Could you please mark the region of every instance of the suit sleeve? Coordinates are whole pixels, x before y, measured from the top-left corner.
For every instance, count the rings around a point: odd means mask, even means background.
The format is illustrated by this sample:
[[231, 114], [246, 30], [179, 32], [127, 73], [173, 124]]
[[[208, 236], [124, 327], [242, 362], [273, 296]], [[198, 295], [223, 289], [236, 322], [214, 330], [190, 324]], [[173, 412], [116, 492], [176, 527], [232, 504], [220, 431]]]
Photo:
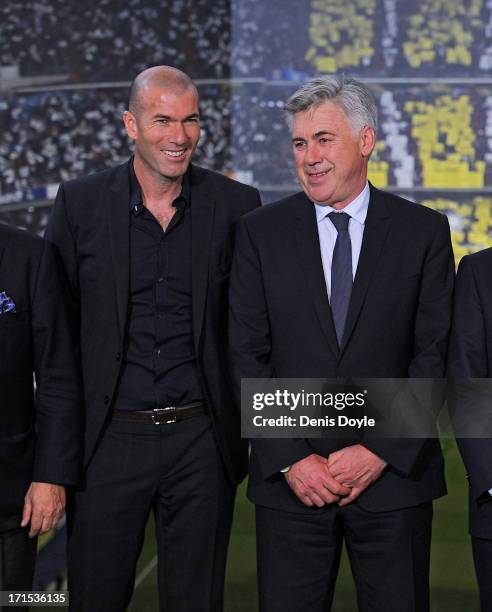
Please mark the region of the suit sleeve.
[[468, 255], [461, 260], [458, 270], [455, 289], [453, 319], [448, 362], [448, 374], [453, 377], [460, 378], [485, 378], [488, 374], [488, 363], [483, 311], [475, 277], [472, 261]]
[[[261, 259], [245, 218], [239, 221], [230, 280], [230, 326], [229, 333], [233, 379], [236, 393], [240, 399], [241, 378], [276, 378], [271, 359], [271, 333], [267, 303], [262, 274]], [[305, 439], [252, 439], [251, 444], [265, 479], [277, 473], [282, 469], [309, 455], [313, 452]]]
[[32, 316], [31, 320], [34, 364], [36, 383], [36, 444], [33, 480], [64, 485], [74, 485], [78, 482], [81, 458], [81, 389], [78, 366], [74, 345], [73, 330], [70, 323], [69, 311], [70, 307], [60, 263], [52, 246], [45, 240], [40, 260], [32, 299]]
[[[450, 235], [449, 223], [445, 215], [440, 215], [433, 235], [430, 241], [422, 269], [420, 290], [414, 325], [414, 355], [408, 367], [408, 378], [439, 379], [444, 377], [451, 319], [454, 278], [454, 259]], [[416, 464], [426, 440], [421, 438], [391, 439], [368, 439], [363, 444], [397, 470], [408, 476]], [[444, 387], [436, 381], [435, 392], [429, 393], [429, 397], [415, 406], [415, 410], [423, 412], [420, 414], [408, 415], [412, 418], [436, 419], [444, 400]]]
[[76, 243], [74, 234], [73, 223], [70, 221], [66, 198], [65, 187], [61, 184], [57, 194], [45, 235], [45, 238], [50, 242], [55, 245], [60, 255], [72, 298], [75, 306], [79, 300], [78, 268], [77, 261]]
[[[449, 406], [459, 448], [463, 458], [473, 490], [482, 495], [492, 487], [492, 439], [479, 437], [491, 432], [492, 410], [492, 381], [487, 377], [489, 372], [484, 315], [482, 302], [477, 285], [477, 279], [473, 264], [473, 258], [465, 257], [460, 262], [457, 277], [454, 304], [453, 321], [449, 352], [448, 369], [450, 384]], [[470, 434], [478, 437], [470, 438]]]

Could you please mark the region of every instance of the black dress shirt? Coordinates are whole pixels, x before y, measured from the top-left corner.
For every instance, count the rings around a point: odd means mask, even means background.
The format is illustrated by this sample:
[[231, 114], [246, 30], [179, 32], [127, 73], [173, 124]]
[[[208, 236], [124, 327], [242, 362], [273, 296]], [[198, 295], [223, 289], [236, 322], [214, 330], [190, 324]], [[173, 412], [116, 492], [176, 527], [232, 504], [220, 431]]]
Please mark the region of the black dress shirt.
[[131, 163], [130, 165], [130, 273], [129, 304], [121, 378], [116, 396], [115, 407], [120, 410], [144, 410], [167, 406], [179, 406], [204, 399], [197, 369], [192, 323], [191, 204], [191, 189], [189, 172], [184, 176], [181, 194], [173, 202], [176, 211], [165, 232], [149, 210], [144, 206], [141, 191]]

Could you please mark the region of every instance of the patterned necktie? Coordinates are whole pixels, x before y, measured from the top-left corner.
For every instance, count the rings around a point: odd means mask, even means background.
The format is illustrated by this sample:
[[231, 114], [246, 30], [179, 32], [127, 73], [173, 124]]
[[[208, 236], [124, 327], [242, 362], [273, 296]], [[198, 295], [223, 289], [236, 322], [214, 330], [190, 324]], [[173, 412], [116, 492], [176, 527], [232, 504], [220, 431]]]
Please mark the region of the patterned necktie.
[[352, 253], [350, 236], [348, 230], [350, 216], [346, 213], [331, 212], [328, 216], [338, 232], [333, 254], [331, 272], [331, 298], [330, 302], [338, 343], [341, 346], [352, 288], [353, 281], [352, 270]]

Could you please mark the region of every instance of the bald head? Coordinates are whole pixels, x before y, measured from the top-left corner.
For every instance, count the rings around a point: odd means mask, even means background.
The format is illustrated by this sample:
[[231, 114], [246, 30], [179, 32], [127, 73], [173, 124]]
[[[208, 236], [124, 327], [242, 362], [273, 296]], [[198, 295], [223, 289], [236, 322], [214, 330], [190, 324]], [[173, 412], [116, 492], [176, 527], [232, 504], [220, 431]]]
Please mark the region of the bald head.
[[198, 98], [198, 92], [196, 87], [191, 78], [183, 72], [173, 67], [167, 66], [157, 66], [146, 69], [136, 76], [131, 86], [129, 100], [129, 111], [137, 116], [145, 107], [145, 94], [149, 89], [154, 88], [162, 89], [177, 96], [187, 90], [191, 89], [195, 91]]

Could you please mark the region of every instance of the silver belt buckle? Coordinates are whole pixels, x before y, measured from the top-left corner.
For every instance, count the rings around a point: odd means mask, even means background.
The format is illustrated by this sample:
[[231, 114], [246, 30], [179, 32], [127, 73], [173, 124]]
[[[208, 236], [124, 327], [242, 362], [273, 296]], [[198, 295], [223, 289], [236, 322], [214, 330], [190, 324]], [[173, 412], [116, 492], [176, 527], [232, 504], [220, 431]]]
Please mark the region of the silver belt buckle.
[[168, 407], [153, 409], [152, 414], [152, 419], [155, 425], [177, 423], [176, 406], [170, 406]]

